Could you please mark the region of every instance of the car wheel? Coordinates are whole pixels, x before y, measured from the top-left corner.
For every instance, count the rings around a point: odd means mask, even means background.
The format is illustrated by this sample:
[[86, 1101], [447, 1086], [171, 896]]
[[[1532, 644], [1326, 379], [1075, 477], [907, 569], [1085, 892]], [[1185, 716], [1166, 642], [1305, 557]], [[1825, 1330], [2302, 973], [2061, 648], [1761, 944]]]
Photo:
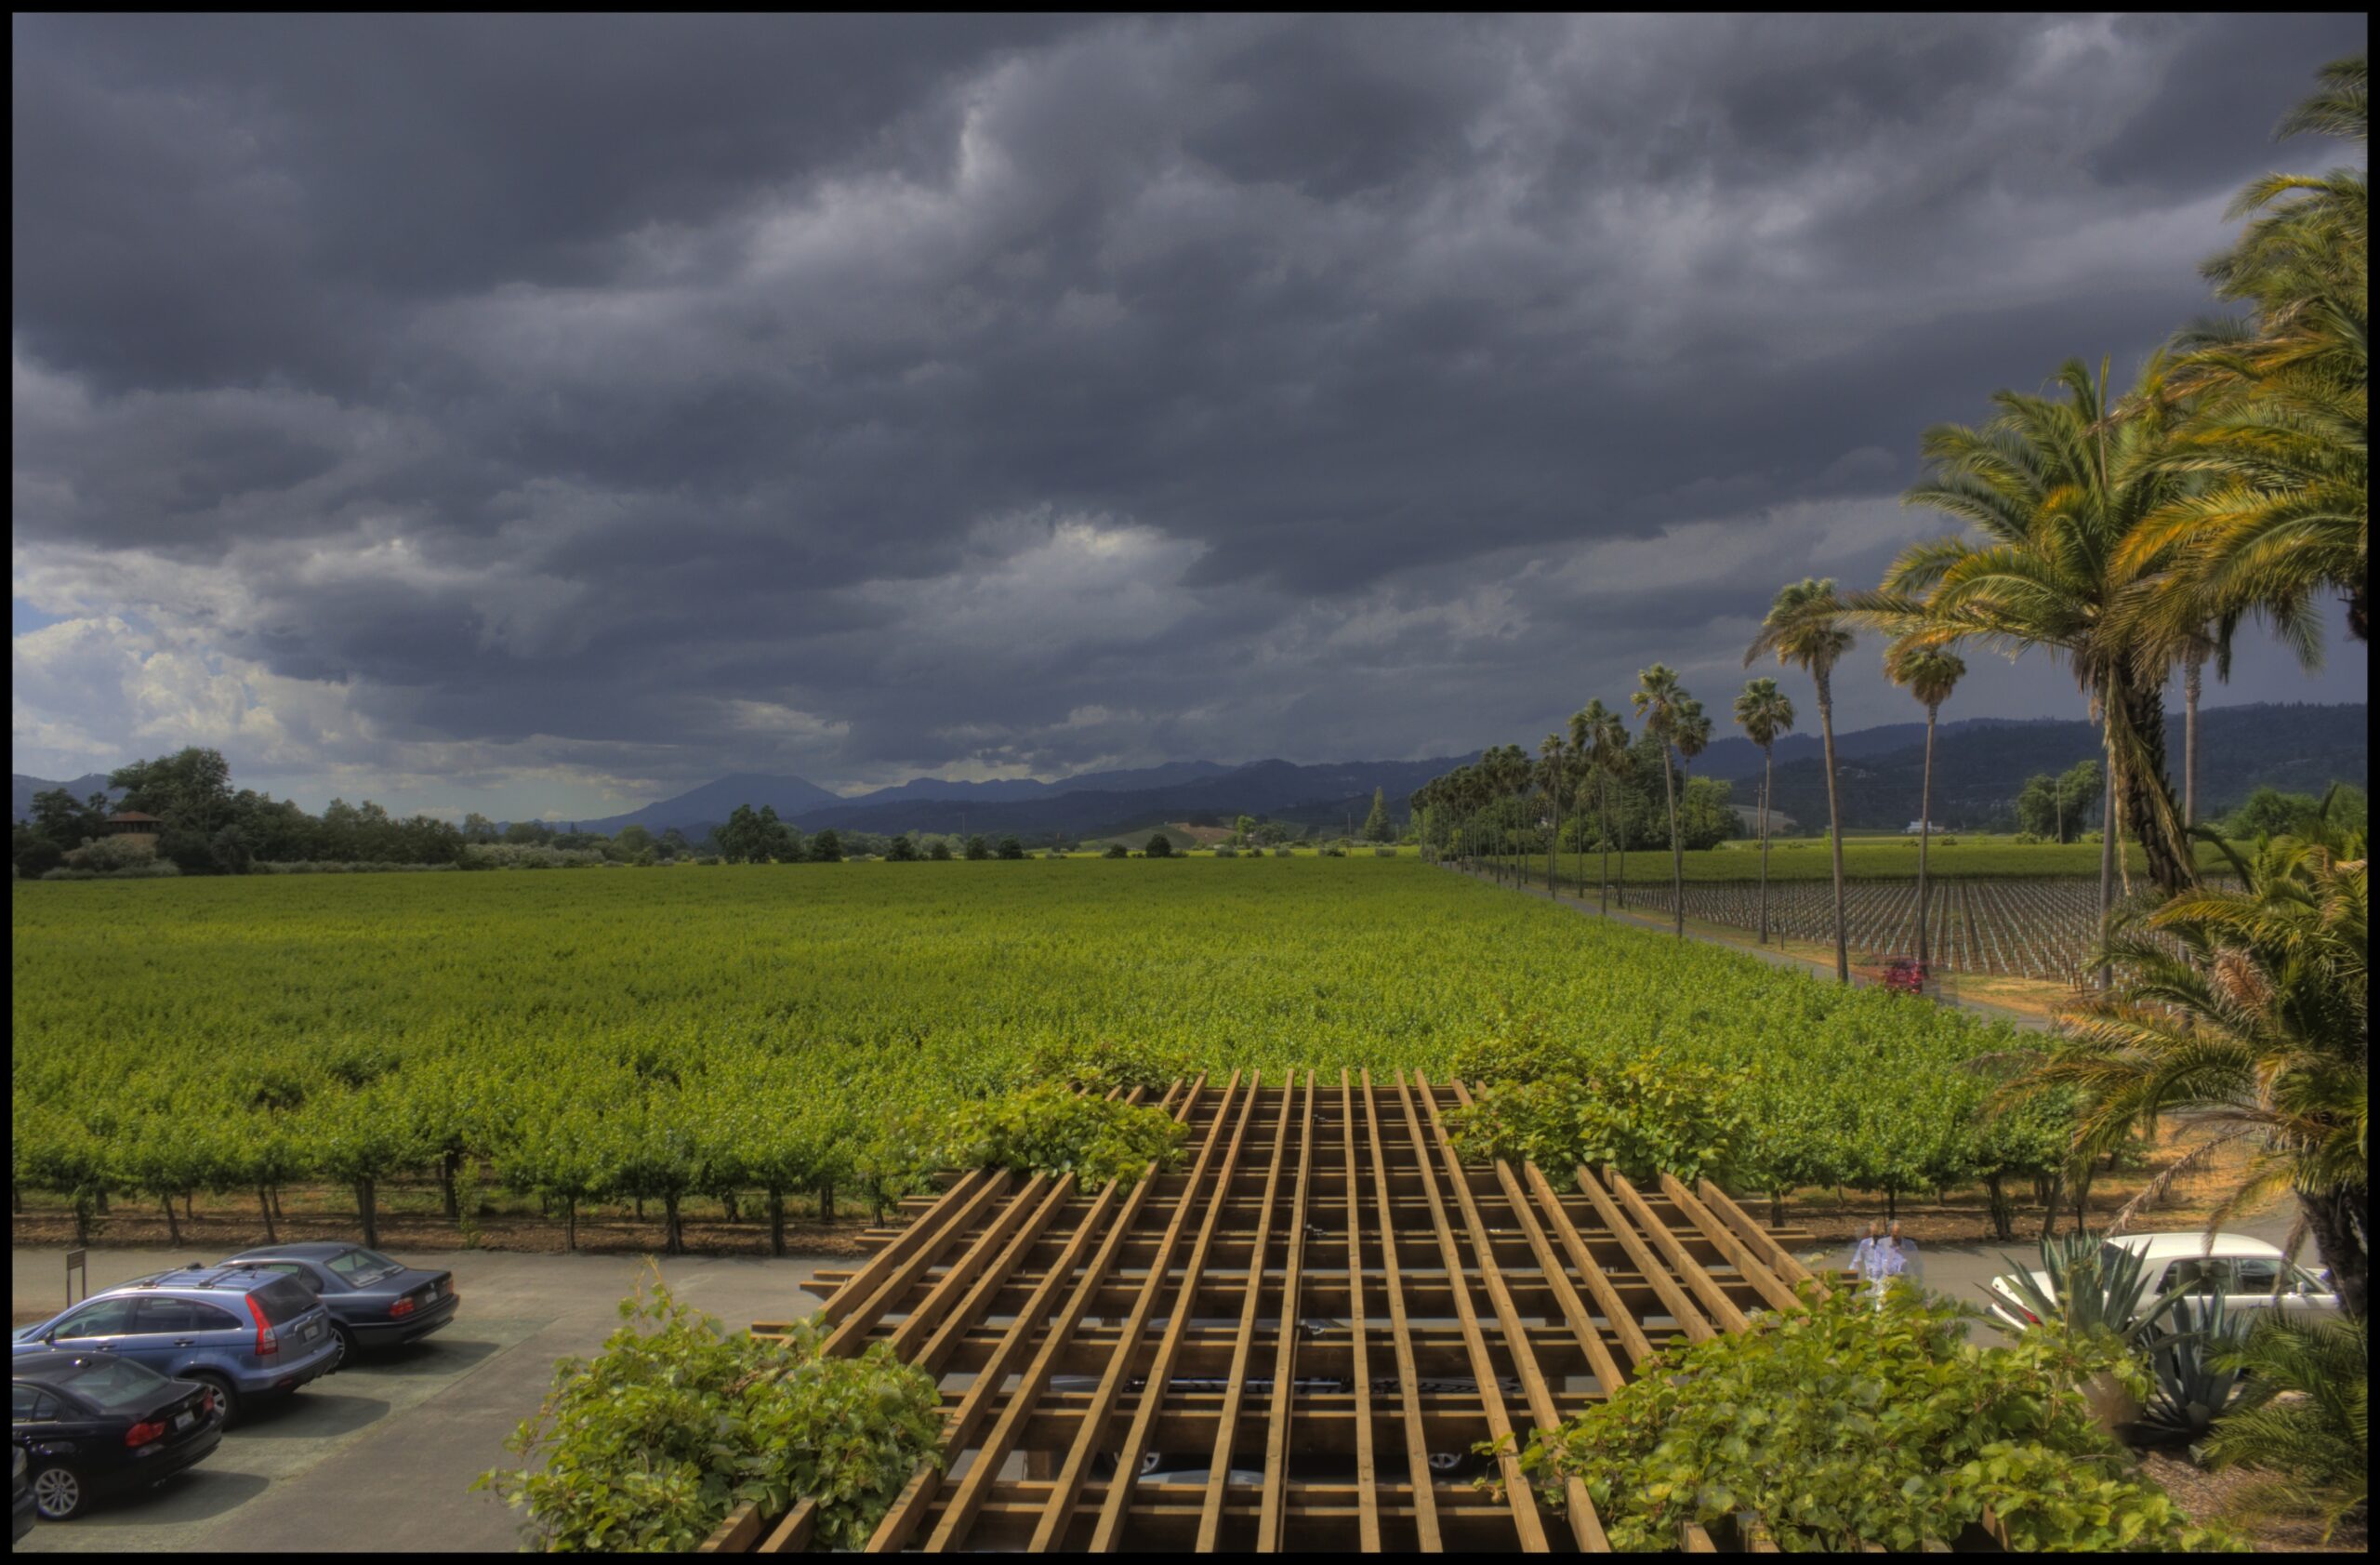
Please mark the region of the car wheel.
[[349, 1367], [356, 1361], [358, 1357], [358, 1341], [351, 1330], [342, 1324], [333, 1323], [333, 1331], [340, 1347], [340, 1354], [329, 1373], [335, 1373]]
[[240, 1415], [240, 1400], [238, 1395], [227, 1380], [217, 1374], [205, 1373], [197, 1373], [182, 1377], [207, 1386], [214, 1391], [218, 1404], [222, 1412], [222, 1427], [227, 1430], [234, 1426]]
[[70, 1519], [80, 1514], [86, 1505], [86, 1492], [74, 1469], [61, 1464], [46, 1463], [36, 1466], [31, 1479], [31, 1485], [39, 1516], [46, 1520], [61, 1521]]

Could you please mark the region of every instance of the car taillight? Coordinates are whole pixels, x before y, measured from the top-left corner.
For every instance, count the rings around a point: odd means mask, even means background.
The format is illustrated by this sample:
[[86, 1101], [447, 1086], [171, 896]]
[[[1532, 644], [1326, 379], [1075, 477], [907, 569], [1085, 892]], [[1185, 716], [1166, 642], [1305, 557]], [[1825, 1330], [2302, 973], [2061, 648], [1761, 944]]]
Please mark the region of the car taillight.
[[136, 1448], [151, 1443], [163, 1438], [166, 1432], [166, 1426], [161, 1422], [140, 1422], [133, 1425], [126, 1433], [125, 1443], [127, 1447]]
[[400, 1299], [391, 1306], [390, 1313], [392, 1319], [401, 1319], [414, 1313], [416, 1307], [416, 1302], [408, 1297]]
[[256, 1355], [261, 1358], [278, 1355], [277, 1334], [268, 1322], [254, 1294], [248, 1294], [245, 1300], [257, 1331]]

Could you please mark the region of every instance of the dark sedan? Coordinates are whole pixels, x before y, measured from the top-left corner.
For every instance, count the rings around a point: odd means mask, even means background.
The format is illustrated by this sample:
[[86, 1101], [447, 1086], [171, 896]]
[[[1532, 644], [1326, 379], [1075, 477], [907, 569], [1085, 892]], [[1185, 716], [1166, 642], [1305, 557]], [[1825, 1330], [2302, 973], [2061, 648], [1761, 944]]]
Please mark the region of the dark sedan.
[[12, 1439], [27, 1459], [31, 1492], [40, 1517], [60, 1522], [79, 1515], [99, 1495], [158, 1484], [208, 1456], [220, 1443], [224, 1415], [211, 1386], [172, 1378], [115, 1354], [57, 1351], [20, 1356], [12, 1361]]
[[352, 1359], [359, 1348], [391, 1346], [421, 1339], [452, 1322], [460, 1302], [450, 1272], [411, 1268], [377, 1252], [343, 1242], [306, 1242], [255, 1249], [231, 1258], [240, 1265], [281, 1271], [297, 1278], [320, 1297]]

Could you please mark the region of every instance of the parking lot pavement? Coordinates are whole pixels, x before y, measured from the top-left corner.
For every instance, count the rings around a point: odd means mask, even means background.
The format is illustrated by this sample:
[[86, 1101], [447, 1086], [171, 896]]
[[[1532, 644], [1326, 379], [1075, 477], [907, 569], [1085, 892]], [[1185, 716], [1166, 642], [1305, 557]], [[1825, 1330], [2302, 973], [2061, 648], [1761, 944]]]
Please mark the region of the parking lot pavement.
[[[481, 1471], [514, 1464], [502, 1442], [544, 1398], [558, 1357], [590, 1354], [618, 1324], [616, 1303], [633, 1289], [643, 1263], [628, 1257], [390, 1252], [409, 1265], [452, 1270], [463, 1304], [455, 1324], [419, 1344], [346, 1367], [276, 1406], [258, 1408], [206, 1461], [155, 1491], [106, 1503], [72, 1523], [38, 1525], [19, 1551], [215, 1549], [337, 1551], [513, 1549], [519, 1543], [518, 1519], [496, 1498], [468, 1487]], [[800, 1285], [833, 1258], [686, 1257], [661, 1262], [661, 1273], [678, 1297], [735, 1326], [805, 1314], [819, 1301]], [[64, 1305], [62, 1250], [12, 1251], [12, 1306], [18, 1319]], [[202, 1257], [178, 1251], [91, 1250], [88, 1267], [93, 1291]]]

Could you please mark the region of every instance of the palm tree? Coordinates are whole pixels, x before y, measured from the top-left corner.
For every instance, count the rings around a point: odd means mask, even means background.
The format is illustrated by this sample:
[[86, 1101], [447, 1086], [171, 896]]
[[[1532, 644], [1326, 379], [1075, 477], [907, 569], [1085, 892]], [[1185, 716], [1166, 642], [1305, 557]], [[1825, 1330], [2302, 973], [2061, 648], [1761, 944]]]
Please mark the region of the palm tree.
[[1833, 884], [1833, 931], [1838, 983], [1849, 984], [1845, 919], [1844, 868], [1832, 725], [1831, 671], [1853, 643], [1852, 634], [1842, 627], [1845, 610], [1831, 579], [1807, 578], [1778, 590], [1759, 633], [1744, 656], [1747, 668], [1762, 655], [1773, 652], [1781, 664], [1801, 668], [1813, 678], [1821, 723], [1823, 763], [1827, 780]]
[[1773, 773], [1773, 745], [1778, 737], [1792, 729], [1794, 719], [1793, 707], [1773, 678], [1764, 676], [1749, 681], [1734, 705], [1735, 721], [1764, 752], [1764, 769], [1760, 800], [1761, 862], [1758, 940], [1765, 945], [1769, 934], [1767, 912], [1767, 881]]
[[2114, 924], [2100, 957], [2122, 974], [2116, 986], [2080, 1006], [2044, 1060], [2016, 1084], [2016, 1091], [2079, 1087], [2088, 1106], [2076, 1130], [2075, 1158], [2100, 1155], [2163, 1114], [2185, 1119], [2199, 1144], [2143, 1188], [2119, 1220], [2228, 1147], [2249, 1152], [2234, 1189], [2208, 1219], [2212, 1228], [2257, 1199], [2288, 1189], [2299, 1203], [2298, 1232], [2311, 1234], [2349, 1316], [2363, 1320], [2368, 1303], [2368, 875], [2361, 832], [2332, 830], [2326, 820], [2305, 839], [2268, 839], [2248, 858], [2223, 842], [2242, 889], [2193, 891]]
[[1548, 891], [1550, 900], [1558, 896], [1556, 869], [1564, 794], [1568, 783], [1569, 750], [1563, 735], [1555, 733], [1547, 736], [1540, 747], [1540, 761], [1538, 775], [1539, 787], [1552, 805], [1553, 833], [1549, 843]]
[[1512, 805], [1528, 787], [1531, 769], [1526, 754], [1516, 743], [1492, 748], [1482, 757], [1493, 805], [1494, 850], [1500, 877], [1510, 880], [1515, 875], [1514, 867], [1507, 861], [1504, 823], [1516, 817]]
[[1673, 858], [1674, 935], [1683, 937], [1682, 848], [1673, 755], [1689, 759], [1706, 745], [1711, 728], [1699, 704], [1685, 691], [1673, 670], [1659, 663], [1640, 672], [1640, 688], [1630, 696], [1633, 710], [1645, 718], [1646, 731], [1660, 742]]
[[[1571, 719], [1570, 731], [1573, 750], [1596, 778], [1602, 808], [1601, 832], [1600, 909], [1606, 917], [1609, 909], [1612, 827], [1610, 804], [1610, 783], [1625, 761], [1628, 738], [1623, 719], [1605, 707], [1599, 698], [1593, 698]], [[1624, 838], [1621, 842], [1621, 868], [1624, 882]]]
[[1886, 677], [1911, 691], [1927, 710], [1925, 750], [1922, 787], [1917, 890], [1917, 935], [1916, 957], [1922, 970], [1929, 959], [1928, 853], [1930, 842], [1930, 800], [1934, 744], [1939, 706], [1948, 699], [1967, 668], [1964, 660], [1955, 654], [1918, 642], [1905, 640], [1892, 643], [1885, 656]]
[[[2346, 594], [2350, 635], [2368, 641], [2368, 197], [2364, 170], [2347, 166], [2320, 177], [2268, 176], [2250, 184], [2229, 215], [2254, 218], [2236, 245], [2202, 267], [2221, 298], [2253, 304], [2249, 319], [2203, 322], [2178, 335], [2158, 418], [2179, 417], [2160, 464], [2186, 483], [2130, 539], [2121, 564], [2129, 571], [2158, 556], [2172, 563], [2146, 617], [2152, 629], [2202, 660], [2201, 628], [2252, 614], [2268, 622], [2309, 669], [2320, 661], [2320, 624], [2312, 601], [2326, 587]], [[2365, 142], [2368, 131], [2367, 65], [2360, 54], [2325, 66], [2322, 87], [2281, 122], [2279, 137], [2312, 131]]]
[[2153, 881], [2169, 895], [2195, 882], [2194, 871], [2165, 770], [2163, 687], [2182, 641], [2156, 631], [2143, 607], [2160, 589], [2174, 549], [2137, 547], [2148, 519], [2182, 491], [2182, 478], [2161, 466], [2166, 428], [2162, 361], [2152, 361], [2131, 400], [2132, 418], [2109, 418], [2102, 366], [2097, 380], [2082, 362], [2069, 360], [2056, 377], [2062, 397], [1995, 392], [1998, 415], [1982, 428], [1937, 425], [1922, 440], [1932, 472], [1902, 497], [1964, 520], [1988, 535], [1980, 546], [1956, 537], [1915, 546], [1895, 562], [1880, 591], [1849, 594], [1847, 617], [1939, 647], [1975, 638], [2015, 654], [2040, 647], [2069, 665], [2102, 729], [2115, 809], [2105, 829], [2138, 839]]
[[2271, 1475], [2255, 1487], [2288, 1509], [2315, 1512], [2324, 1519], [2326, 1544], [2339, 1522], [2368, 1507], [2370, 1467], [2368, 1446], [2368, 1326], [2360, 1321], [2302, 1319], [2286, 1310], [2260, 1310], [2246, 1341], [2220, 1356], [2218, 1365], [2240, 1372], [2243, 1394], [2206, 1441], [2206, 1454], [2215, 1468], [2241, 1466]]

